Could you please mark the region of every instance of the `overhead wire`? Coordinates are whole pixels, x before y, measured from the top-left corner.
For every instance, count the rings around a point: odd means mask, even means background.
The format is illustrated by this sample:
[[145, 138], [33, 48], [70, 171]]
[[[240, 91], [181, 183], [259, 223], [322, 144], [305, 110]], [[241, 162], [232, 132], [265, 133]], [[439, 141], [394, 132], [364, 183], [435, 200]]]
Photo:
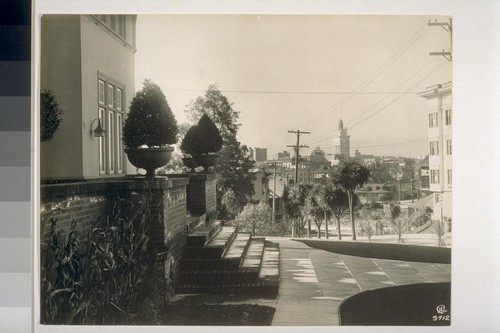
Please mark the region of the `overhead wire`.
[[[350, 126], [351, 129], [382, 111], [405, 95], [401, 94], [389, 103], [379, 109], [374, 113], [362, 119], [353, 125]], [[432, 75], [442, 68], [448, 61], [444, 61], [438, 65], [429, 73], [423, 77], [407, 90], [408, 91], [415, 87], [424, 80]], [[313, 144], [325, 141], [331, 138], [331, 132], [329, 132], [317, 139], [312, 141], [307, 142], [307, 144]], [[423, 68], [427, 67], [432, 61], [426, 64], [415, 73], [408, 79], [402, 84], [404, 84], [414, 77], [423, 70]], [[372, 109], [374, 107], [369, 107], [368, 111]], [[379, 104], [378, 101], [375, 105]], [[362, 113], [365, 114], [366, 112]]]
[[298, 125], [300, 127], [309, 125], [329, 114], [345, 104], [358, 94], [360, 90], [364, 88], [378, 77], [383, 73], [405, 53], [413, 45], [423, 36], [424, 36], [427, 31], [426, 29], [421, 35], [420, 33], [427, 27], [427, 22], [404, 44], [398, 49], [394, 55], [390, 58], [380, 67], [366, 79], [354, 90], [351, 94], [347, 95], [334, 105], [330, 107], [324, 112], [319, 115], [308, 120]]

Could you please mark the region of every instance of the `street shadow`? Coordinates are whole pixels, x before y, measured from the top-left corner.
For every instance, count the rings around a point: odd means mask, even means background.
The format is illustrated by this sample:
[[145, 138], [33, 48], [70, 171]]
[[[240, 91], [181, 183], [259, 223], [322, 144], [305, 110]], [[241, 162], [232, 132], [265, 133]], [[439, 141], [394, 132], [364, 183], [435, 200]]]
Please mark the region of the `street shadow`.
[[408, 285], [384, 288], [366, 291], [355, 295], [343, 301], [339, 308], [339, 321], [341, 326], [358, 325], [397, 326], [401, 325], [410, 326], [449, 326], [451, 321], [450, 314], [450, 305], [451, 285], [449, 281], [445, 283], [429, 283]]
[[370, 243], [350, 241], [340, 241], [301, 239], [293, 239], [296, 241], [301, 242], [313, 248], [319, 249], [334, 253], [371, 258], [397, 260], [406, 261], [421, 262], [451, 264], [451, 249], [447, 248], [401, 244], [392, 244]]

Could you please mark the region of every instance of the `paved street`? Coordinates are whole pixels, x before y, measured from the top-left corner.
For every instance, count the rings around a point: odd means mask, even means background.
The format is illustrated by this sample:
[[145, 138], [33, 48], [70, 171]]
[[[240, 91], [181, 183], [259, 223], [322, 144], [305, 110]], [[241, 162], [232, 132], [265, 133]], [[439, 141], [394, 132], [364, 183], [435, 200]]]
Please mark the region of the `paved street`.
[[269, 238], [269, 240], [280, 244], [280, 286], [278, 298], [274, 306], [276, 310], [272, 326], [295, 326], [338, 325], [338, 306], [344, 299], [362, 291], [390, 286], [410, 284], [422, 282], [445, 282], [451, 280], [451, 268], [449, 264], [442, 264], [407, 262], [402, 261], [357, 257], [332, 253], [322, 250], [312, 248], [300, 242], [282, 238]]

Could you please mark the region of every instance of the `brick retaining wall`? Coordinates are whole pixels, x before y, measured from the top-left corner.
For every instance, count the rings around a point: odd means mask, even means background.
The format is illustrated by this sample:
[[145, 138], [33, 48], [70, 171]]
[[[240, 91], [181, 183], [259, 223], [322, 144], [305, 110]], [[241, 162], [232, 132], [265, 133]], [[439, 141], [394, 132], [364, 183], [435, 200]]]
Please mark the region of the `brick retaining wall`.
[[66, 239], [74, 223], [74, 229], [82, 240], [93, 228], [101, 226], [110, 216], [115, 203], [119, 200], [131, 202], [144, 199], [150, 190], [151, 216], [151, 223], [149, 227], [150, 242], [160, 253], [164, 253], [164, 273], [166, 289], [165, 297], [169, 299], [173, 294], [172, 283], [175, 278], [175, 274], [187, 233], [186, 220], [187, 201], [186, 188], [189, 182], [188, 177], [173, 177], [168, 179], [159, 177], [151, 181], [143, 179], [121, 179], [47, 185], [41, 185], [41, 253], [44, 254], [51, 226], [51, 218], [57, 219], [55, 231], [60, 232], [62, 237]]

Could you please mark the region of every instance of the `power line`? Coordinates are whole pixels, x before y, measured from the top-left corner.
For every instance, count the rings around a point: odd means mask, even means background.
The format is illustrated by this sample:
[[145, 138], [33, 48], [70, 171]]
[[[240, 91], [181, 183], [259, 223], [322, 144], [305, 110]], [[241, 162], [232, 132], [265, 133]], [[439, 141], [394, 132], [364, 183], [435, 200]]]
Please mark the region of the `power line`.
[[426, 141], [429, 139], [427, 138], [422, 138], [413, 140], [406, 141], [393, 143], [385, 144], [374, 145], [366, 146], [354, 146], [351, 148], [358, 149], [363, 149], [376, 148], [393, 146], [404, 145], [419, 142]]
[[[423, 66], [414, 73], [396, 88], [398, 89], [402, 88], [405, 84], [416, 76], [421, 72], [429, 65], [435, 61], [435, 59], [432, 59], [429, 61]], [[346, 123], [346, 127], [356, 119], [360, 117], [368, 112], [374, 108], [388, 97], [388, 95], [386, 95], [386, 96], [382, 98], [371, 107]]]
[[[400, 92], [396, 91], [378, 92], [369, 92], [371, 91], [363, 92], [328, 92], [306, 91], [267, 91], [259, 90], [261, 91], [253, 90], [221, 90], [221, 92], [226, 93], [256, 94], [286, 94], [290, 95], [294, 94], [299, 95], [375, 95], [398, 94], [402, 93], [407, 94], [413, 94], [418, 92]], [[174, 88], [170, 88], [165, 91], [185, 91], [202, 92], [207, 91], [202, 89], [194, 89]]]
[[[394, 103], [405, 95], [400, 95], [397, 97], [388, 104], [387, 104], [378, 110], [374, 113], [362, 119], [350, 127], [351, 129], [355, 126], [370, 118], [383, 110]], [[422, 78], [413, 85], [406, 91], [409, 91], [418, 85], [422, 81], [432, 75], [445, 65], [447, 63], [444, 61], [437, 66], [428, 74]], [[331, 137], [331, 133], [329, 131], [326, 135], [321, 137], [315, 141], [308, 142], [308, 144], [313, 144], [325, 141]], [[434, 60], [432, 60], [426, 64], [422, 67], [401, 85], [403, 85], [418, 74]], [[373, 109], [374, 106], [379, 105], [380, 101], [375, 104], [375, 105], [371, 107], [360, 115], [365, 114], [369, 111]], [[359, 117], [353, 118], [355, 119]]]
[[[366, 86], [374, 80], [384, 72], [398, 59], [414, 44], [426, 33], [426, 31], [417, 37], [427, 24], [424, 24], [400, 49], [380, 67], [356, 88], [353, 92], [354, 93], [360, 90]], [[305, 126], [309, 125], [318, 120], [342, 106], [355, 96], [355, 94], [351, 95], [347, 95], [333, 106], [329, 108], [323, 113], [299, 125], [300, 126]]]
[[[351, 129], [356, 126], [372, 117], [380, 112], [384, 110], [389, 106], [393, 104], [403, 96], [404, 95], [400, 95], [388, 104], [378, 110], [374, 113], [365, 118], [350, 126]], [[413, 86], [410, 89], [414, 88], [416, 86], [422, 81], [426, 79], [432, 75], [436, 72], [446, 64], [445, 62], [444, 62], [439, 65], [430, 73], [426, 76], [421, 79]]]

